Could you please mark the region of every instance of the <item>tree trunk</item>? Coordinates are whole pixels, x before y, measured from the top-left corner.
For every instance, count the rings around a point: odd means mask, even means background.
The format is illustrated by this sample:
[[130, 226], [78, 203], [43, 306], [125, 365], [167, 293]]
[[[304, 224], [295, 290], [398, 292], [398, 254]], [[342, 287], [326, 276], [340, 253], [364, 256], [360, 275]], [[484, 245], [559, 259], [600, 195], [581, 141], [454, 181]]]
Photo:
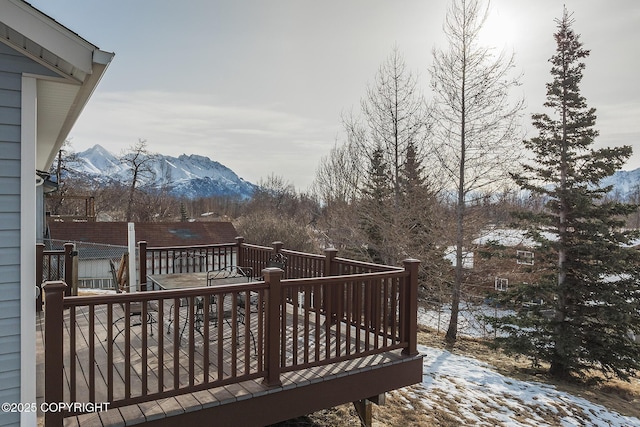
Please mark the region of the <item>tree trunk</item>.
[[[452, 289], [451, 316], [447, 332], [445, 337], [447, 342], [454, 342], [457, 338], [460, 297], [463, 279], [463, 256], [464, 234], [465, 206], [465, 176], [466, 142], [465, 138], [466, 124], [466, 104], [465, 100], [466, 90], [466, 44], [463, 32], [462, 59], [462, 64], [460, 114], [460, 159], [458, 173], [458, 195], [456, 210], [456, 260], [454, 284]], [[463, 19], [466, 20], [466, 13]]]

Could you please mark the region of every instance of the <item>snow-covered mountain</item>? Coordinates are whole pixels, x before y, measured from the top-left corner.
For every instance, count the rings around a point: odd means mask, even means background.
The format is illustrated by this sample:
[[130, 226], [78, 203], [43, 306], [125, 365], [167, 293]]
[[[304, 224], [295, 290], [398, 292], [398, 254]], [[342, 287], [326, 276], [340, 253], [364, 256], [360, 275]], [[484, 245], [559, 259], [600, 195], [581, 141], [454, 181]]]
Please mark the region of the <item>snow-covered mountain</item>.
[[[250, 198], [254, 191], [255, 185], [241, 178], [229, 168], [204, 156], [183, 154], [178, 157], [156, 154], [150, 164], [155, 176], [150, 180], [141, 182], [141, 187], [154, 188], [167, 188], [172, 194], [192, 199], [201, 197], [222, 196], [238, 196], [242, 198]], [[99, 183], [120, 182], [126, 182], [130, 180], [130, 169], [119, 161], [117, 157], [98, 144], [91, 148], [77, 154], [78, 162], [73, 165], [74, 173]]]
[[605, 185], [612, 185], [613, 187], [612, 193], [620, 198], [627, 199], [635, 192], [640, 190], [640, 168], [630, 171], [618, 171], [601, 182]]

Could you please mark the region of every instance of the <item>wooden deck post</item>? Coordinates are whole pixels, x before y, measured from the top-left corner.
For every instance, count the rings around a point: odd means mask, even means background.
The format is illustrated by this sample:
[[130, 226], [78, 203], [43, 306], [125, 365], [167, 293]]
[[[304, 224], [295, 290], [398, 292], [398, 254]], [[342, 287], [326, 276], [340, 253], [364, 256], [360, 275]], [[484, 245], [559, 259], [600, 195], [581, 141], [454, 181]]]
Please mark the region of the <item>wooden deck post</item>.
[[74, 249], [75, 245], [72, 243], [64, 243], [64, 281], [67, 286], [65, 292], [65, 296], [69, 296], [77, 294], [77, 286], [74, 286], [74, 282], [73, 277], [74, 277], [73, 260], [74, 254], [75, 256]]
[[409, 275], [406, 279], [406, 289], [405, 296], [406, 298], [404, 306], [406, 311], [401, 318], [404, 323], [404, 330], [407, 335], [406, 339], [408, 343], [406, 348], [401, 352], [406, 355], [413, 356], [418, 355], [417, 346], [417, 311], [418, 289], [418, 270], [420, 261], [415, 259], [407, 259], [403, 261], [404, 270], [409, 272]]
[[[65, 291], [67, 285], [61, 281], [48, 281], [43, 285], [43, 289], [46, 293], [45, 322], [45, 397], [44, 402], [63, 402], [63, 386], [64, 382], [63, 371], [63, 303]], [[48, 427], [58, 427], [63, 425], [63, 411], [49, 411], [45, 413], [45, 425]]]
[[245, 258], [243, 248], [244, 241], [244, 237], [240, 236], [239, 236], [235, 238], [236, 244], [236, 265], [242, 267], [248, 267], [245, 263]]
[[[325, 286], [324, 299], [324, 308], [329, 307], [331, 308], [331, 312], [326, 314], [332, 324], [336, 322], [338, 316], [337, 310], [339, 302], [338, 301], [339, 294], [336, 290], [329, 286]], [[337, 267], [339, 266], [334, 261], [337, 254], [338, 250], [334, 248], [328, 248], [324, 250], [325, 256], [324, 275], [325, 277], [338, 275]]]
[[282, 298], [281, 297], [281, 278], [284, 270], [277, 268], [267, 268], [261, 271], [265, 281], [269, 286], [267, 313], [267, 331], [266, 348], [265, 350], [267, 374], [264, 381], [267, 386], [279, 386], [282, 384], [280, 378], [280, 326]]
[[334, 261], [337, 254], [338, 250], [334, 248], [326, 248], [324, 251], [325, 256], [324, 275], [325, 277], [330, 276], [334, 276], [338, 274], [337, 269], [337, 265]]
[[140, 285], [140, 291], [147, 291], [147, 265], [146, 261], [147, 255], [146, 256], [147, 242], [145, 241], [138, 242], [139, 250], [139, 263]]
[[363, 399], [358, 401], [353, 402], [354, 407], [360, 419], [361, 424], [365, 427], [372, 427], [372, 406], [371, 402], [367, 399]]
[[44, 247], [46, 246], [42, 243], [36, 243], [36, 285], [40, 290], [40, 291], [36, 300], [36, 311], [42, 311], [43, 303], [42, 287], [43, 275]]

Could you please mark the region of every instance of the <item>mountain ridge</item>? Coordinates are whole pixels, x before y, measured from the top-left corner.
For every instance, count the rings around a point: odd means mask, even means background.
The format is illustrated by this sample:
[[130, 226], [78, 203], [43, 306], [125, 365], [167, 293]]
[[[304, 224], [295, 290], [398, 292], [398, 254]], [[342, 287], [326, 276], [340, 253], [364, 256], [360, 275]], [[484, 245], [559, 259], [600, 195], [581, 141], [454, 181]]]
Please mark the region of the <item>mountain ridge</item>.
[[[149, 182], [141, 182], [140, 188], [160, 189], [165, 187], [172, 195], [194, 199], [202, 197], [229, 196], [238, 197], [245, 199], [251, 198], [255, 190], [256, 185], [240, 177], [231, 169], [208, 157], [197, 154], [182, 154], [177, 157], [159, 154], [152, 154], [156, 158], [151, 162], [155, 177]], [[99, 184], [106, 184], [114, 182], [127, 182], [130, 168], [121, 163], [116, 156], [97, 143], [92, 147], [76, 154], [78, 160], [74, 163], [75, 169], [74, 173]], [[640, 191], [640, 168], [631, 171], [621, 170], [602, 180], [602, 186], [613, 186], [609, 194], [621, 200], [628, 200]]]
[[[159, 154], [152, 154], [153, 158], [149, 163], [154, 175], [151, 179], [143, 179], [140, 183], [140, 188], [153, 189], [166, 189], [172, 195], [194, 199], [203, 197], [226, 196], [238, 197], [242, 199], [251, 198], [256, 186], [240, 177], [231, 169], [205, 156], [194, 154], [182, 154], [177, 157]], [[76, 154], [77, 159], [74, 163], [74, 173], [101, 185], [117, 182], [123, 183], [128, 181], [131, 168], [121, 162], [116, 156], [97, 143], [92, 147]]]

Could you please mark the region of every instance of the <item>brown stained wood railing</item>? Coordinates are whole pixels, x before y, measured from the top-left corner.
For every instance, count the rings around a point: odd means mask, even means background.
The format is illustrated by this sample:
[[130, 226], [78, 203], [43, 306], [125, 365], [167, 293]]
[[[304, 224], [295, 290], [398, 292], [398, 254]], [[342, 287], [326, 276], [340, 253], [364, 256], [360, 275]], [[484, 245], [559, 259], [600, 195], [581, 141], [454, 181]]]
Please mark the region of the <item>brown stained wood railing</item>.
[[[398, 271], [311, 279], [285, 280], [282, 285], [281, 305], [284, 309], [280, 324], [289, 326], [280, 328], [280, 337], [282, 370], [287, 371], [336, 362], [405, 347], [409, 344], [403, 332], [405, 325], [401, 316], [400, 295], [406, 294], [408, 272]], [[287, 299], [285, 295], [293, 295], [293, 299]]]
[[242, 267], [249, 267], [255, 276], [259, 276], [262, 270], [268, 267], [268, 262], [274, 251], [274, 249], [269, 247], [243, 243], [243, 239], [237, 239], [238, 245], [238, 257], [239, 261], [238, 265]]
[[[71, 284], [73, 279], [73, 267], [74, 243], [65, 243], [63, 249], [59, 250], [45, 250], [45, 245], [41, 243], [36, 244], [36, 285], [40, 290], [36, 303], [36, 310], [41, 312], [43, 307], [42, 288], [43, 283], [49, 281], [62, 281]], [[72, 295], [72, 289], [69, 285], [65, 291], [67, 296]]]
[[287, 257], [287, 261], [285, 267], [285, 278], [290, 279], [320, 277], [326, 274], [324, 272], [326, 255], [318, 255], [289, 250], [281, 250], [281, 253]]
[[[266, 311], [256, 309], [267, 301], [267, 284], [263, 282], [166, 291], [153, 291], [124, 294], [72, 297], [63, 298], [64, 282], [47, 282], [46, 290], [47, 306], [45, 324], [50, 337], [60, 336], [57, 340], [46, 339], [45, 353], [55, 358], [44, 362], [48, 382], [67, 385], [62, 395], [54, 390], [55, 402], [109, 402], [112, 408], [188, 393], [265, 376], [264, 350]], [[253, 308], [244, 310], [239, 303], [241, 299], [254, 302]], [[142, 316], [134, 316], [135, 306], [142, 307]], [[62, 361], [57, 360], [57, 354], [64, 354]], [[61, 366], [57, 370], [51, 366]], [[188, 304], [180, 306], [186, 300]]]
[[[64, 283], [45, 286], [48, 305], [45, 315], [46, 335], [61, 339], [47, 339], [45, 345], [47, 382], [65, 385], [63, 390], [47, 388], [45, 401], [93, 402], [100, 401], [110, 402], [110, 408], [150, 401], [263, 377], [267, 386], [279, 386], [281, 373], [348, 360], [397, 349], [410, 356], [417, 354], [417, 260], [406, 260], [403, 268], [380, 266], [337, 258], [335, 249], [326, 250], [324, 255], [305, 254], [276, 248], [286, 254], [291, 265], [290, 274], [316, 275], [308, 278], [282, 279], [283, 270], [269, 267], [260, 271], [265, 281], [201, 288], [76, 297], [64, 297]], [[212, 245], [223, 249], [220, 260], [227, 259], [226, 248], [236, 249], [235, 260], [258, 265], [267, 260], [273, 249], [244, 244], [241, 239], [233, 245]], [[155, 259], [146, 252], [150, 249], [141, 245], [142, 260]], [[348, 268], [366, 273], [338, 274]], [[145, 266], [154, 264], [145, 262], [139, 266], [146, 278]], [[142, 306], [142, 316], [131, 315]], [[51, 426], [62, 425], [52, 421]]]
[[223, 269], [237, 264], [237, 245], [233, 243], [225, 244], [185, 246], [163, 247], [148, 247], [147, 242], [143, 241], [138, 243], [139, 249], [141, 289], [146, 291], [146, 275], [203, 272]]

